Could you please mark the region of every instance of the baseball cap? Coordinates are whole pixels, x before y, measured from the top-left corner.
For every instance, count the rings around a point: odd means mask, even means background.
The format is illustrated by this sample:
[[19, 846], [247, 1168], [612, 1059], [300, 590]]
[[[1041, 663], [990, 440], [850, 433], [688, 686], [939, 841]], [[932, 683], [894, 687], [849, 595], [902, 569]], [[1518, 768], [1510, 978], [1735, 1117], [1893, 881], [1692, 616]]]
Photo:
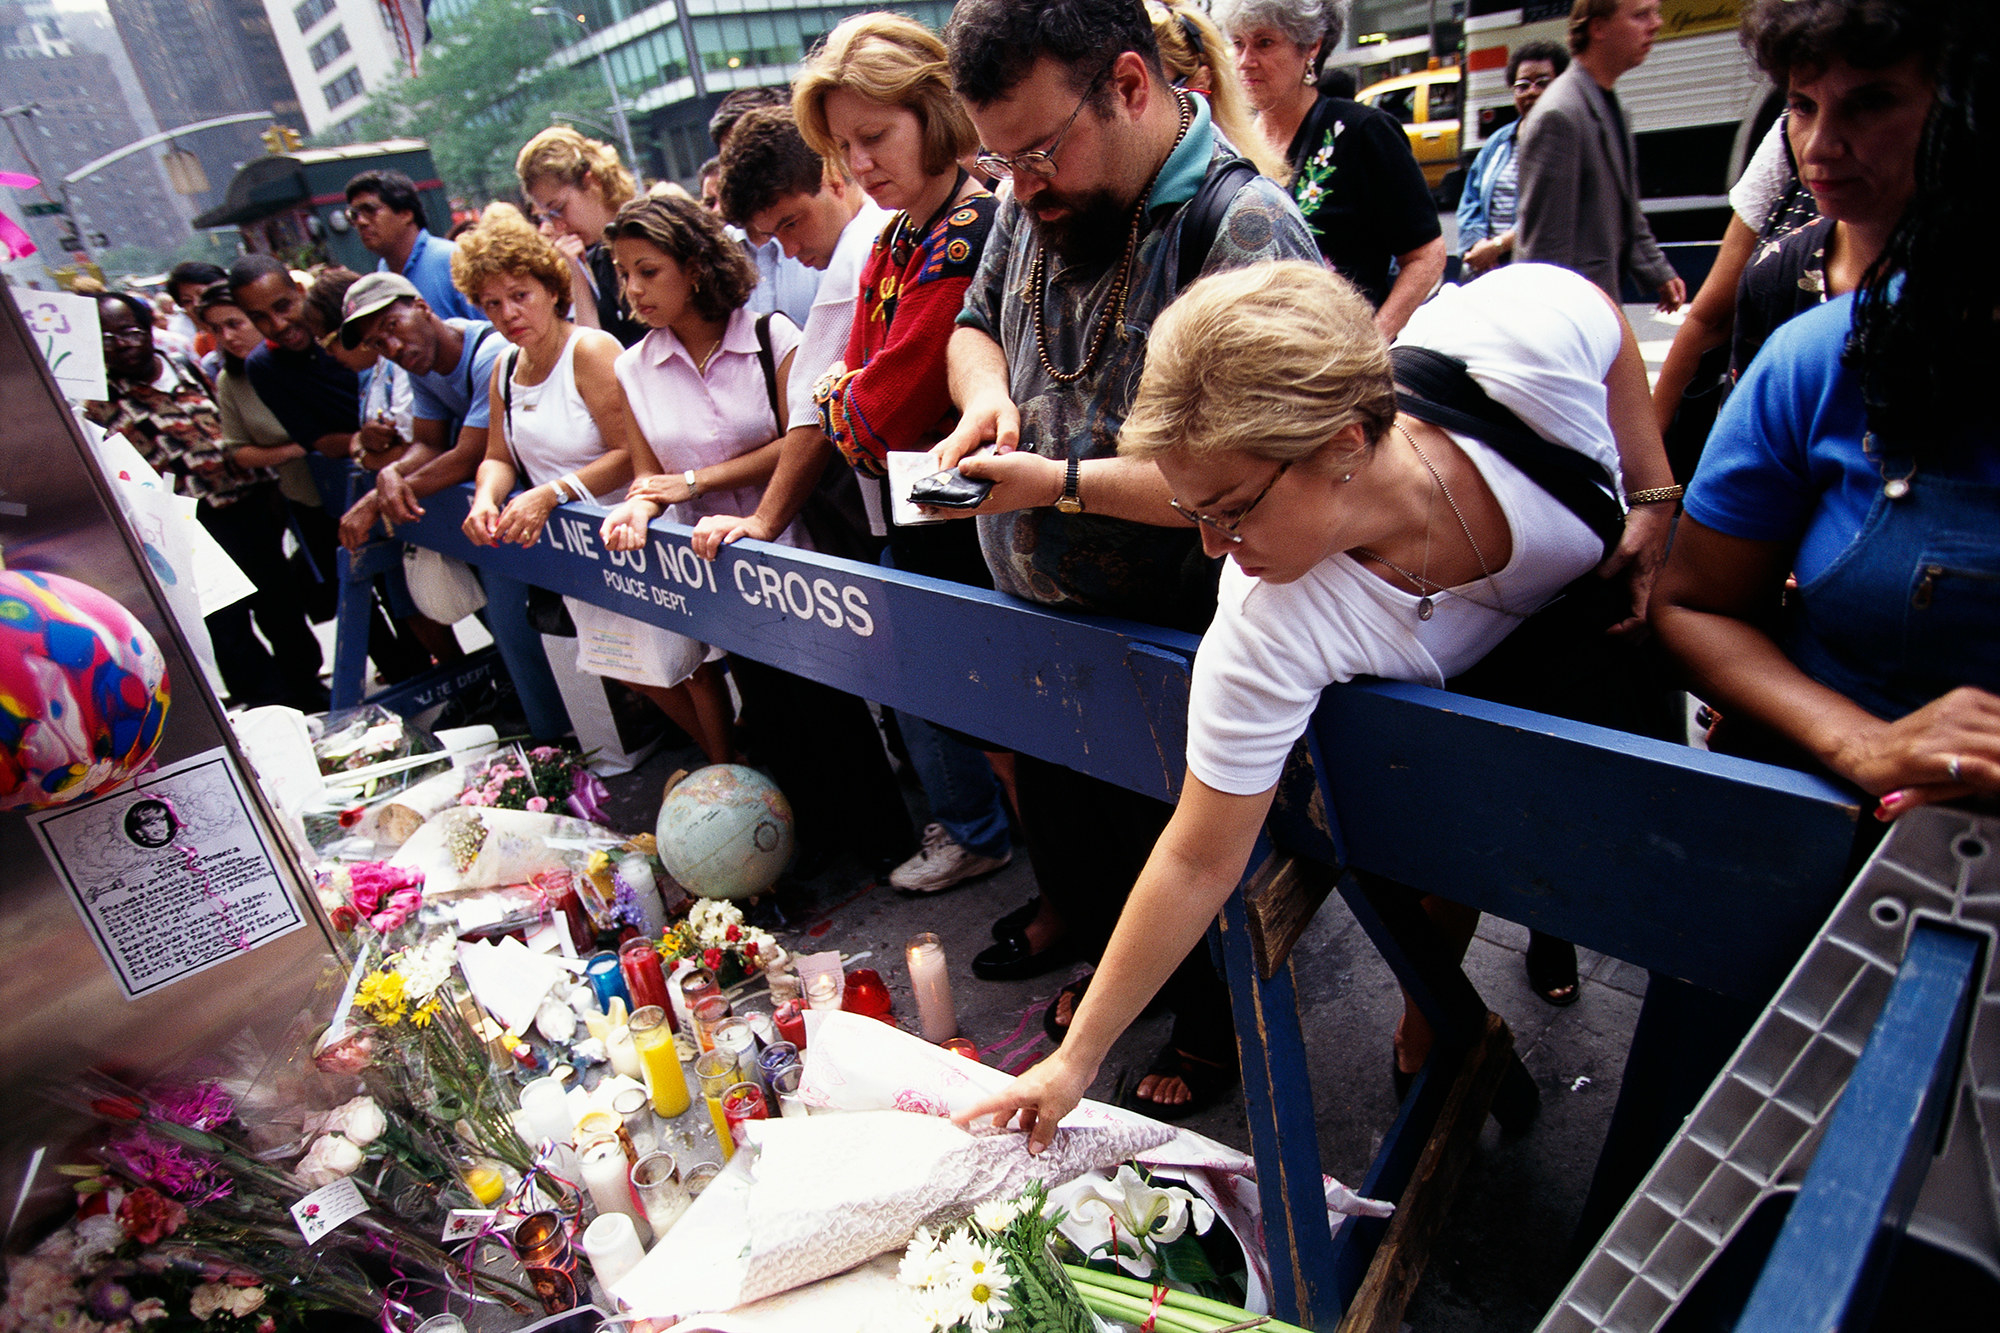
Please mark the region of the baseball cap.
[[340, 338], [343, 348], [354, 349], [362, 339], [361, 325], [369, 317], [399, 300], [421, 297], [419, 290], [403, 276], [387, 272], [375, 272], [363, 276], [351, 285], [343, 303]]

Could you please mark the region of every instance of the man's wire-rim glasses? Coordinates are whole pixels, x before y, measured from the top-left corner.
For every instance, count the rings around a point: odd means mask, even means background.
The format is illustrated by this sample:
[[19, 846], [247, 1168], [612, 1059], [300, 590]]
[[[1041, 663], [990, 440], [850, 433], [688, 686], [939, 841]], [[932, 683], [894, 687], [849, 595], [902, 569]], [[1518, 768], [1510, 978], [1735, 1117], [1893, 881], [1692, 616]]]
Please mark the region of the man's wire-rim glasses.
[[1059, 170], [1055, 157], [1079, 115], [1096, 94], [1115, 64], [1115, 58], [1113, 64], [1107, 64], [1094, 79], [1069, 117], [1045, 149], [1031, 150], [1010, 157], [984, 151], [976, 155], [975, 162], [980, 169], [996, 179], [1013, 179], [1019, 172], [1045, 180], [1054, 179]]

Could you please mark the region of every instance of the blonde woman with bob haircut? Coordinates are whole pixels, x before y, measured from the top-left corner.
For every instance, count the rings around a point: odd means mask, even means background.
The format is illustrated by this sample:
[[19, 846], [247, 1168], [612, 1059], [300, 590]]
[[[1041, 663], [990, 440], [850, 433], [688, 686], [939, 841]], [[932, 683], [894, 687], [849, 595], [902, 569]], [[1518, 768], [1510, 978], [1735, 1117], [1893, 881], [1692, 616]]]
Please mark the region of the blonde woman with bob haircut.
[[603, 232], [618, 211], [637, 194], [635, 181], [612, 146], [590, 138], [564, 125], [538, 132], [517, 154], [515, 168], [524, 196], [530, 201], [550, 239], [570, 264], [572, 301], [579, 324], [611, 333], [625, 347], [645, 336], [646, 328], [628, 316], [620, 303], [618, 274]]
[[[1190, 704], [1186, 778], [1177, 807], [1131, 893], [1103, 959], [1058, 1051], [1000, 1095], [962, 1117], [1020, 1115], [1038, 1151], [1092, 1083], [1105, 1054], [1203, 933], [1243, 873], [1287, 756], [1327, 685], [1364, 674], [1440, 686], [1476, 663], [1525, 619], [1593, 569], [1638, 568], [1638, 605], [1659, 552], [1626, 548], [1652, 539], [1653, 519], [1634, 522], [1611, 560], [1594, 529], [1486, 444], [1399, 411], [1390, 358], [1368, 302], [1349, 282], [1316, 265], [1286, 261], [1203, 278], [1167, 309], [1153, 329], [1141, 384], [1121, 436], [1121, 454], [1156, 462], [1182, 520], [1198, 524], [1207, 555], [1226, 556], [1215, 619], [1196, 656]], [[1461, 360], [1477, 385], [1545, 439], [1594, 459], [1611, 484], [1660, 487], [1669, 479], [1638, 346], [1617, 307], [1579, 274], [1529, 263], [1450, 290], [1416, 312], [1400, 341]], [[1409, 1012], [1397, 1037], [1398, 1068], [1413, 1072], [1428, 1052], [1429, 1030]]]
[[[454, 282], [513, 347], [496, 362], [490, 391], [491, 430], [463, 530], [474, 544], [535, 544], [556, 506], [575, 501], [614, 506], [622, 502], [633, 476], [633, 455], [644, 445], [614, 368], [623, 349], [607, 332], [577, 326], [570, 318], [570, 264], [563, 254], [511, 205], [496, 202], [460, 241], [452, 260]], [[678, 634], [566, 597], [578, 631], [578, 669], [624, 680], [655, 703], [699, 744], [711, 763], [733, 760], [726, 689], [704, 660], [705, 646]], [[520, 481], [528, 488], [508, 497]]]

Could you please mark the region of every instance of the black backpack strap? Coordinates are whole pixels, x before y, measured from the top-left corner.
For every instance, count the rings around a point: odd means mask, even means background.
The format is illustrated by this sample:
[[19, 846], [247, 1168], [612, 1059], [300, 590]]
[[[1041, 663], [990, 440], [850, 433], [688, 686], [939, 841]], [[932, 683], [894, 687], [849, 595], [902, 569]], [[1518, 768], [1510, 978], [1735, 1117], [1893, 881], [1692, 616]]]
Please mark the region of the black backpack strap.
[[1259, 174], [1254, 165], [1240, 155], [1228, 159], [1211, 171], [1187, 208], [1181, 224], [1177, 291], [1185, 289], [1197, 279], [1209, 255], [1227, 210], [1239, 191]]
[[1602, 465], [1578, 451], [1549, 442], [1524, 424], [1518, 416], [1489, 396], [1459, 360], [1429, 348], [1401, 344], [1390, 350], [1400, 410], [1421, 420], [1483, 441], [1578, 517], [1600, 538], [1608, 555], [1622, 539], [1625, 518], [1615, 494], [1614, 479]]
[[773, 414], [776, 431], [774, 438], [786, 434], [786, 415], [781, 409], [778, 391], [776, 361], [769, 326], [774, 315], [767, 313], [758, 317], [755, 323], [759, 352], [759, 359], [765, 380], [769, 404]]

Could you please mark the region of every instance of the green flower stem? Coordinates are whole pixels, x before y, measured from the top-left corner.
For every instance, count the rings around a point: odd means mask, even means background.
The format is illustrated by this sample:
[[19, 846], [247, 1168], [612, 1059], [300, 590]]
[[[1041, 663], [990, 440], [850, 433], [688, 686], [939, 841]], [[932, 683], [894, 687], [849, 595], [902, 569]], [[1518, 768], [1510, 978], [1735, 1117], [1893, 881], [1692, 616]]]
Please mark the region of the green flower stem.
[[[1225, 1326], [1258, 1317], [1249, 1311], [1191, 1293], [1169, 1288], [1162, 1309], [1171, 1308], [1182, 1314], [1209, 1318], [1216, 1322], [1205, 1327]], [[1065, 1270], [1079, 1286], [1139, 1299], [1150, 1305], [1154, 1289], [1151, 1284], [1118, 1274], [1111, 1274], [1077, 1265], [1064, 1265]], [[1307, 1333], [1307, 1331], [1274, 1318], [1259, 1327], [1272, 1333]]]
[[1141, 1326], [1151, 1317], [1156, 1333], [1209, 1333], [1226, 1325], [1221, 1321], [1179, 1312], [1164, 1304], [1154, 1313], [1150, 1297], [1140, 1298], [1107, 1288], [1081, 1285], [1081, 1297], [1086, 1306], [1099, 1316]]

